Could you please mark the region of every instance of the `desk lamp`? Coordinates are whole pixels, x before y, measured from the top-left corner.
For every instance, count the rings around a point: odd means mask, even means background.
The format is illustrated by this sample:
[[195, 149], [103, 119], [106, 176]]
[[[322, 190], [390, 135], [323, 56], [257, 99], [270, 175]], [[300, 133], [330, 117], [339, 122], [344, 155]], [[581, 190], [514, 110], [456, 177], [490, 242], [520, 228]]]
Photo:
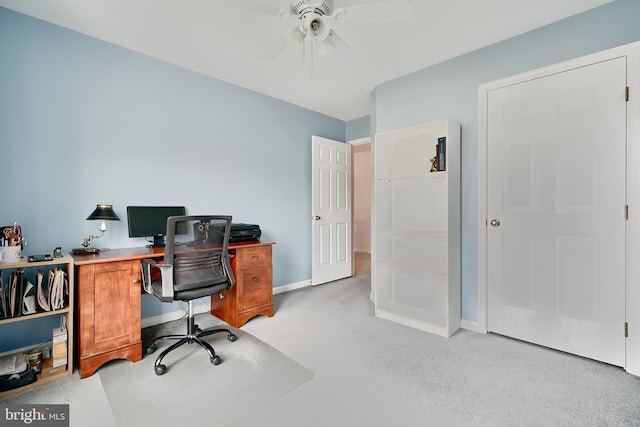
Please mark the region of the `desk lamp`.
[[89, 216], [86, 220], [100, 220], [101, 222], [100, 230], [101, 234], [97, 236], [91, 235], [89, 237], [85, 238], [81, 248], [73, 249], [73, 254], [97, 254], [100, 250], [97, 248], [89, 248], [89, 246], [94, 239], [103, 237], [106, 230], [107, 230], [106, 221], [117, 221], [121, 220], [113, 210], [112, 205], [104, 204], [98, 204], [96, 208]]

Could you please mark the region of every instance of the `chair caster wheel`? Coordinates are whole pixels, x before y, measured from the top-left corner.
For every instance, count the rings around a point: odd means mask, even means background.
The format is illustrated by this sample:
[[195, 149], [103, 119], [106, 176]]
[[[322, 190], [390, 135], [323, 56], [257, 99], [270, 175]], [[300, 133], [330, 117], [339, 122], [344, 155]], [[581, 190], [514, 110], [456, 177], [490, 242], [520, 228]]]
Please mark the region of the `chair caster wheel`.
[[154, 345], [150, 345], [146, 348], [145, 353], [147, 354], [151, 354], [155, 352], [156, 348]]
[[155, 366], [155, 372], [157, 376], [163, 375], [166, 371], [166, 365], [162, 364]]
[[211, 359], [211, 363], [214, 365], [218, 365], [222, 362], [221, 358], [217, 355]]
[[235, 334], [231, 333], [227, 337], [230, 342], [235, 342], [237, 340], [237, 336]]

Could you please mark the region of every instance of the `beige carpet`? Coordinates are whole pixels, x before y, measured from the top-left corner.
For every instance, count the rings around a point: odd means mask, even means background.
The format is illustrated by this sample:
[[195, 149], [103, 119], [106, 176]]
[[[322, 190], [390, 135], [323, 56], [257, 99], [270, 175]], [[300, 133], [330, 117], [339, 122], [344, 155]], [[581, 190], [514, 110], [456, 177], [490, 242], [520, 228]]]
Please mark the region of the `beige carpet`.
[[[113, 361], [98, 370], [117, 426], [199, 425], [224, 426], [308, 381], [313, 377], [313, 373], [275, 349], [242, 330], [231, 329], [237, 336], [236, 342], [229, 342], [224, 334], [216, 334], [206, 338], [223, 361], [218, 367], [210, 363], [208, 355], [198, 344], [186, 344], [170, 353], [162, 362], [167, 365], [167, 372], [161, 376], [155, 375], [153, 366], [157, 355], [174, 341], [163, 340], [154, 354], [146, 356], [140, 362], [133, 364], [127, 361]], [[158, 334], [181, 333], [186, 329], [185, 321], [175, 321], [163, 325]], [[203, 329], [211, 326], [211, 318], [215, 324], [221, 322], [209, 315], [198, 315], [197, 319]], [[143, 340], [148, 341], [147, 337], [156, 335], [153, 327], [145, 331]], [[137, 411], [129, 410], [133, 405]]]

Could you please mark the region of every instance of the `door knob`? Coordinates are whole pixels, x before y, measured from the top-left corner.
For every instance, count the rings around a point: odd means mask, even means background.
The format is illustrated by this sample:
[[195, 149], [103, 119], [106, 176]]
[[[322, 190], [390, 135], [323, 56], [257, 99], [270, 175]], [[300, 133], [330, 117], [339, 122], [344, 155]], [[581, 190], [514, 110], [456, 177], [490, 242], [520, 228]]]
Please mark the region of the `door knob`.
[[495, 227], [499, 227], [500, 225], [500, 221], [497, 219], [492, 219], [490, 222], [491, 226]]
[[319, 219], [320, 221], [321, 217], [316, 215], [315, 217], [314, 215], [314, 220], [318, 221]]

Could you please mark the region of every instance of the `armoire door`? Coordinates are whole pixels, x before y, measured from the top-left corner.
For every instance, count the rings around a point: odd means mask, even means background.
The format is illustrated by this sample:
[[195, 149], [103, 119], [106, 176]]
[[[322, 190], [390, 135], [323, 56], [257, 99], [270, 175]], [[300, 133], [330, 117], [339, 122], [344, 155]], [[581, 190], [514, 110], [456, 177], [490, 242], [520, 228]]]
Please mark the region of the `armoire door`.
[[487, 247], [487, 327], [490, 331], [620, 366], [625, 366], [625, 270], [626, 136], [626, 57], [620, 57], [490, 90], [488, 94]]

